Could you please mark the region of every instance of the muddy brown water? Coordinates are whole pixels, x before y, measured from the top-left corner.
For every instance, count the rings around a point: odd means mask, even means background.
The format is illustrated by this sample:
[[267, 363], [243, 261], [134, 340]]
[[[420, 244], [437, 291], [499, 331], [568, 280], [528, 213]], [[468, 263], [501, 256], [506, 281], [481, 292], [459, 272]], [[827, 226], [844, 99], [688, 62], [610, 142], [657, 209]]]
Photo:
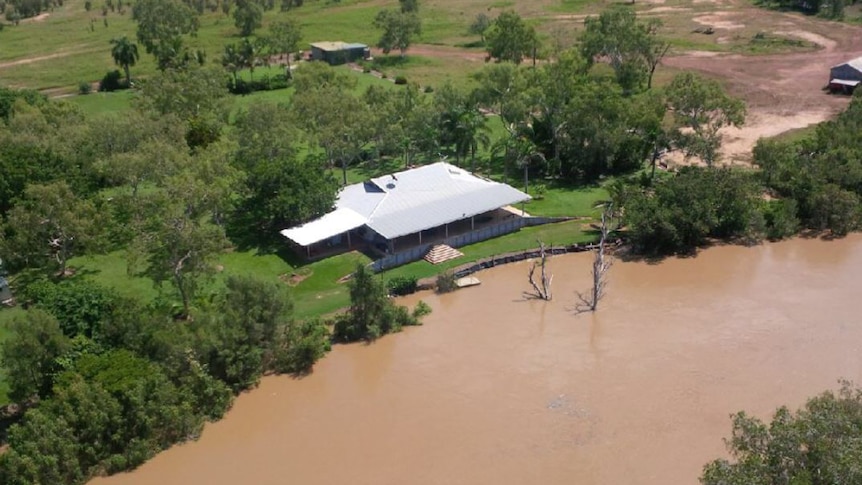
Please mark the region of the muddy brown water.
[[862, 269], [862, 235], [837, 241], [797, 240], [751, 248], [719, 246], [690, 259], [671, 259], [658, 264], [615, 262], [608, 294], [597, 315], [572, 316], [573, 291], [587, 286], [590, 254], [559, 256], [551, 260], [556, 300], [548, 303], [520, 299], [526, 284], [527, 262], [478, 273], [483, 285], [442, 296], [419, 294], [434, 310], [424, 325], [367, 345], [337, 346], [307, 378], [269, 377], [255, 390], [240, 396], [224, 421], [207, 426], [200, 440], [169, 449], [134, 472], [90, 482], [97, 485], [178, 484], [529, 484], [695, 484], [704, 463], [725, 453], [722, 438], [730, 435], [729, 413], [743, 409], [765, 418], [780, 404], [799, 405], [809, 396], [837, 385], [838, 378], [862, 379], [862, 322], [859, 316]]

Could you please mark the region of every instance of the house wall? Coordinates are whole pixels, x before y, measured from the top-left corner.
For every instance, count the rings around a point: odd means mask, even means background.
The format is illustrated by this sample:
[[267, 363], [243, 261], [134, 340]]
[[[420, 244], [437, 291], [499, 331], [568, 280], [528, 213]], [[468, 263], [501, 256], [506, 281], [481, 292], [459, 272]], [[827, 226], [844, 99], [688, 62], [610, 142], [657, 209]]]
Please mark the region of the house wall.
[[[516, 231], [530, 224], [529, 218], [516, 217], [495, 225], [485, 227], [463, 234], [444, 239], [442, 243], [455, 248], [486, 240]], [[425, 256], [432, 246], [441, 242], [436, 242], [431, 244], [422, 244], [383, 258], [371, 263], [373, 271], [381, 271], [419, 260]]]

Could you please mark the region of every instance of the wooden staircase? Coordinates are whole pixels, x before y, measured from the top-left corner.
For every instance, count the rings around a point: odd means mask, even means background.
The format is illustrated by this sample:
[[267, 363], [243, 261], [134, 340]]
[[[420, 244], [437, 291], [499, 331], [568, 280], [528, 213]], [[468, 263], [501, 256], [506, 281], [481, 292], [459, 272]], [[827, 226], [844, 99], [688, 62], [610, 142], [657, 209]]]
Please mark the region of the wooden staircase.
[[424, 257], [425, 260], [432, 264], [437, 264], [463, 256], [463, 253], [445, 244], [439, 244], [432, 247]]

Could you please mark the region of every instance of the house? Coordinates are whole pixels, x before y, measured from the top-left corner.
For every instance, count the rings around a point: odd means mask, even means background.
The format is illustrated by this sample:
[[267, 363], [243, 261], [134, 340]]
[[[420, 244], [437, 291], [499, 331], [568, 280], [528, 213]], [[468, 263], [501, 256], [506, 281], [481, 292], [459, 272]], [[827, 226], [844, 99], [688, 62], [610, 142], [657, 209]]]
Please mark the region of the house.
[[0, 276], [0, 304], [4, 304], [9, 302], [13, 299], [13, 295], [7, 281], [4, 277]]
[[364, 59], [370, 59], [370, 49], [366, 44], [338, 42], [319, 42], [311, 44], [311, 60], [317, 60], [324, 61], [333, 66]]
[[833, 92], [843, 92], [849, 94], [862, 82], [862, 56], [844, 63], [834, 66], [830, 69], [830, 74], [829, 89]]
[[523, 225], [518, 211], [509, 206], [528, 200], [530, 196], [508, 185], [476, 176], [462, 169], [444, 162], [440, 162], [387, 175], [344, 187], [339, 194], [335, 209], [321, 218], [280, 232], [299, 251], [311, 260], [352, 249], [365, 249], [382, 258], [398, 256], [397, 265], [421, 258], [433, 244], [440, 243], [456, 246], [468, 244], [518, 230]]

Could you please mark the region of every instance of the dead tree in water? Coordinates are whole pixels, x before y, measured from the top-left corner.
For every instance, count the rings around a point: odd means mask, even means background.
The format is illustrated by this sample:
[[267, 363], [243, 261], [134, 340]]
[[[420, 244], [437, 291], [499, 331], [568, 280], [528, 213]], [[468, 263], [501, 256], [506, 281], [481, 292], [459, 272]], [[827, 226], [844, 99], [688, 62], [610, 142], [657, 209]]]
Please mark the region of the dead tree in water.
[[606, 255], [605, 248], [608, 235], [611, 231], [609, 224], [612, 218], [613, 213], [611, 204], [607, 204], [604, 209], [601, 216], [601, 226], [597, 228], [601, 231], [601, 236], [592, 266], [592, 273], [593, 285], [590, 291], [584, 293], [577, 292], [578, 300], [575, 307], [575, 313], [592, 312], [596, 311], [599, 301], [603, 298], [607, 284], [607, 274], [613, 263], [612, 257]]
[[[548, 301], [552, 299], [551, 290], [551, 285], [553, 276], [546, 269], [546, 262], [547, 258], [545, 250], [545, 246], [542, 241], [538, 241], [540, 246], [540, 262], [533, 261], [529, 271], [528, 279], [533, 288], [533, 292], [524, 292], [526, 297], [534, 299], [540, 299]], [[541, 268], [541, 275], [538, 284], [534, 277], [537, 267]]]

